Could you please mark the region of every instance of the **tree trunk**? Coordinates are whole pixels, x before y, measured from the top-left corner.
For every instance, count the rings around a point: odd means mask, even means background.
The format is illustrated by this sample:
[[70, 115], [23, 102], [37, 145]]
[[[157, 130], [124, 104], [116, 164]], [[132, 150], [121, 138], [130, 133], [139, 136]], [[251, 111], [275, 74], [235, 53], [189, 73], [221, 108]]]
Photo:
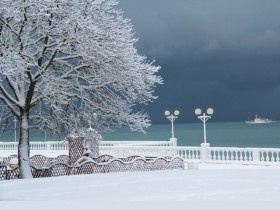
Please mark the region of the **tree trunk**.
[[20, 173], [20, 177], [21, 179], [32, 178], [31, 168], [29, 162], [29, 137], [29, 112], [25, 111], [23, 111], [22, 110], [21, 115], [19, 118], [19, 126], [20, 130], [19, 135], [18, 154], [19, 165]]

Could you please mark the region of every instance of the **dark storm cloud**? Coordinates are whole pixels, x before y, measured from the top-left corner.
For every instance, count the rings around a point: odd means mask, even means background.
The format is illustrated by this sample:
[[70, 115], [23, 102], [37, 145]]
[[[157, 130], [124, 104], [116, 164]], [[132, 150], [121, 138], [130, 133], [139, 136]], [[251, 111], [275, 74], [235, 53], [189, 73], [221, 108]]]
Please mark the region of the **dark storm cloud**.
[[136, 35], [139, 39], [137, 46], [140, 53], [145, 55], [150, 59], [156, 59], [156, 63], [162, 66], [161, 74], [166, 84], [157, 88], [156, 92], [159, 97], [154, 103], [145, 108], [151, 115], [153, 122], [159, 122], [164, 120], [161, 110], [179, 108], [184, 116], [181, 121], [194, 120], [193, 110], [197, 105], [204, 109], [212, 105], [216, 112], [213, 120], [222, 121], [243, 120], [250, 116], [257, 114], [280, 119], [280, 113], [279, 109], [280, 103], [280, 1], [275, 0], [152, 0], [120, 0], [120, 6], [124, 11], [126, 17], [130, 18], [135, 29]]

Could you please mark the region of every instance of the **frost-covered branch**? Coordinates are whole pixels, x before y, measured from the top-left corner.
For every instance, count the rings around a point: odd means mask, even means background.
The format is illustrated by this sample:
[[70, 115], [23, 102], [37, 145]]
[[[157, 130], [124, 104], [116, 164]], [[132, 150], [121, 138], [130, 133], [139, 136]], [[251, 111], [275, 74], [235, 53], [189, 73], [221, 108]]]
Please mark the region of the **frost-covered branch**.
[[21, 131], [20, 142], [25, 144], [24, 148], [28, 148], [28, 126], [30, 122], [42, 129], [50, 129], [54, 133], [58, 133], [78, 127], [86, 126], [93, 112], [98, 116], [96, 127], [101, 131], [110, 129], [110, 127], [127, 125], [133, 130], [143, 131], [149, 124], [148, 115], [144, 112], [138, 112], [134, 110], [136, 104], [146, 104], [154, 100], [153, 90], [157, 84], [162, 84], [162, 78], [156, 75], [161, 67], [156, 66], [145, 57], [138, 54], [134, 46], [137, 40], [134, 36], [133, 28], [129, 20], [124, 18], [122, 12], [114, 7], [118, 2], [114, 0], [70, 0], [66, 1], [48, 0], [1, 0], [0, 15], [0, 97], [2, 104], [6, 104], [11, 109], [6, 109], [8, 117], [12, 113], [18, 117]]

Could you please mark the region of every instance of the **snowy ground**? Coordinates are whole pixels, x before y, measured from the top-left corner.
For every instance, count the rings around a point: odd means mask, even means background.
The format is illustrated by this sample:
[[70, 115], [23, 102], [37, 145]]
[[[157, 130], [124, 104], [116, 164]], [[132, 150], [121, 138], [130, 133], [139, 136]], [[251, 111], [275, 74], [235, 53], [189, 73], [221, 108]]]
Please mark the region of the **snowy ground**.
[[112, 207], [117, 203], [135, 202], [154, 203], [162, 203], [167, 202], [175, 205], [186, 204], [189, 202], [206, 202], [210, 201], [235, 202], [251, 202], [253, 203], [262, 201], [273, 202], [278, 202], [280, 197], [280, 169], [272, 167], [258, 166], [227, 165], [221, 164], [200, 164], [200, 170], [172, 170], [145, 172], [98, 174], [47, 178], [23, 180], [0, 181], [0, 200], [5, 201], [71, 201], [95, 203], [96, 206], [110, 205], [112, 202]]
[[[29, 210], [33, 205], [34, 209], [47, 209], [51, 208], [50, 203], [47, 204], [43, 201], [52, 201], [56, 207], [62, 205], [61, 209], [79, 209], [79, 206], [88, 206], [92, 209], [168, 209], [186, 209], [191, 206], [195, 209], [213, 209], [209, 206], [214, 205], [215, 209], [228, 209], [239, 204], [238, 208], [243, 207], [246, 209], [279, 209], [280, 199], [280, 166], [260, 166], [229, 164], [211, 164], [199, 163], [199, 170], [172, 170], [145, 172], [130, 172], [103, 174], [84, 175], [22, 180], [18, 180], [0, 181], [0, 201], [32, 201], [32, 205], [27, 202], [20, 203], [21, 207], [27, 205]], [[33, 201], [40, 201], [44, 204], [39, 207], [34, 207], [39, 203]], [[7, 203], [5, 202], [0, 202], [0, 210]], [[217, 202], [222, 203], [217, 206]]]

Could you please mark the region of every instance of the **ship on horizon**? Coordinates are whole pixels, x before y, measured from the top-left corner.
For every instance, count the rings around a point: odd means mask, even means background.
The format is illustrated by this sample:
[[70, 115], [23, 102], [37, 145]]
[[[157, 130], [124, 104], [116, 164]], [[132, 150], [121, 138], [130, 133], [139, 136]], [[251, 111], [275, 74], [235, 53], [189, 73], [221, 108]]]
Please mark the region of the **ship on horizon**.
[[254, 120], [249, 120], [249, 119], [246, 121], [244, 122], [247, 124], [261, 124], [268, 123], [277, 122], [272, 120], [273, 119], [264, 118], [260, 118], [256, 115]]

